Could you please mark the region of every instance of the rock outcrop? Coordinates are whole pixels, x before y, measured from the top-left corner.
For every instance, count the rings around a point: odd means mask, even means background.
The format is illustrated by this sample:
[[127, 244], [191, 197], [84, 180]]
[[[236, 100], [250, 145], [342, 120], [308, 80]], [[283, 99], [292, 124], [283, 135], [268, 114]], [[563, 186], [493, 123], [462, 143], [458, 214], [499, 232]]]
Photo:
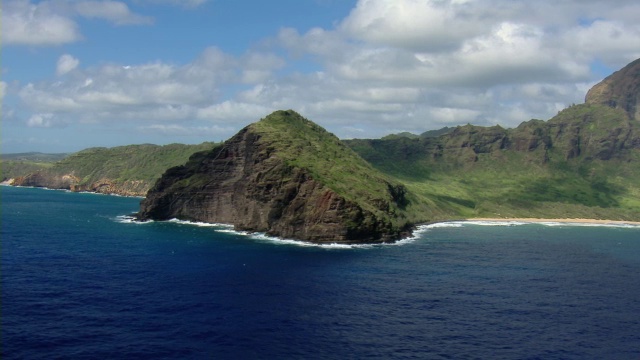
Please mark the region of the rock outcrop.
[[640, 121], [640, 106], [637, 105], [640, 103], [640, 59], [637, 59], [618, 71], [609, 76], [589, 90], [585, 98], [585, 103], [590, 104], [600, 104], [615, 108], [621, 109], [626, 112], [630, 119]]
[[73, 173], [65, 174], [57, 174], [46, 170], [42, 170], [23, 176], [11, 180], [10, 185], [17, 186], [21, 186], [40, 187], [52, 189], [69, 190], [75, 192], [91, 192], [124, 196], [144, 196], [151, 185], [147, 181], [137, 180], [117, 181], [112, 179], [104, 178], [97, 181], [83, 183], [81, 179]]
[[15, 178], [10, 185], [19, 186], [44, 187], [52, 189], [61, 189], [70, 190], [73, 185], [78, 183], [80, 179], [72, 174], [58, 175], [50, 174], [43, 171], [38, 171], [27, 175]]
[[406, 189], [375, 170], [333, 135], [292, 111], [278, 111], [244, 129], [223, 144], [210, 151], [194, 154], [186, 165], [168, 169], [142, 201], [138, 217], [142, 220], [154, 219], [163, 220], [174, 218], [201, 222], [233, 224], [237, 230], [263, 232], [269, 235], [321, 243], [371, 243], [393, 241], [409, 234], [411, 226], [404, 218], [404, 208], [409, 204]]

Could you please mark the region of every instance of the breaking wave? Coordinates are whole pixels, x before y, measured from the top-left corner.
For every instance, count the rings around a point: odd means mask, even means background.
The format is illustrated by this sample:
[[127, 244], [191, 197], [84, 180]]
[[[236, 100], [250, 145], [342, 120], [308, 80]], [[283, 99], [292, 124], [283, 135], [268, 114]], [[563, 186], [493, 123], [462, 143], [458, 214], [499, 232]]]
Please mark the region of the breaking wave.
[[[638, 224], [614, 223], [563, 222], [545, 221], [493, 221], [485, 220], [479, 221], [469, 220], [440, 222], [421, 225], [417, 226], [413, 232], [412, 236], [388, 243], [370, 244], [351, 244], [329, 243], [322, 244], [270, 236], [260, 232], [252, 232], [235, 230], [233, 225], [227, 224], [198, 222], [175, 219], [171, 219], [162, 222], [201, 227], [210, 227], [216, 232], [236, 235], [249, 238], [256, 241], [269, 243], [275, 245], [285, 245], [305, 247], [313, 247], [327, 249], [369, 249], [392, 246], [401, 246], [410, 244], [424, 237], [424, 235], [433, 229], [448, 228], [459, 228], [469, 226], [501, 226], [506, 227], [528, 225], [537, 225], [553, 227], [559, 227], [563, 226], [570, 227], [600, 227], [623, 228], [640, 228]], [[140, 221], [130, 215], [122, 215], [115, 218], [117, 222], [129, 224], [150, 224], [156, 222], [152, 220]]]
[[640, 228], [640, 224], [617, 222], [607, 222], [569, 221], [537, 221], [509, 220], [501, 221], [483, 220], [479, 221], [471, 220], [464, 220], [462, 221], [453, 221], [429, 224], [424, 226], [430, 229], [435, 228], [458, 228], [466, 226], [512, 226], [533, 225], [537, 225], [553, 227], [597, 227], [620, 228]]

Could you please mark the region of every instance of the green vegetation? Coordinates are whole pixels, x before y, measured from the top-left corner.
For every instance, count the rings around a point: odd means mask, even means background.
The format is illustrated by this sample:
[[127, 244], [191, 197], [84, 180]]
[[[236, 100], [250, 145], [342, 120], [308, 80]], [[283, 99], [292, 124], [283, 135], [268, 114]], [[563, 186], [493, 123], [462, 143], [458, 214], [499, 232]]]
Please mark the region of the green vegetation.
[[140, 180], [145, 182], [152, 183], [169, 167], [184, 164], [193, 153], [212, 148], [214, 143], [205, 143], [197, 145], [172, 144], [161, 146], [148, 144], [123, 146], [111, 148], [90, 148], [71, 155], [54, 165], [49, 171], [58, 174], [66, 174], [73, 173], [82, 179], [80, 184], [88, 183], [102, 179], [109, 179], [121, 182], [132, 180]]
[[68, 154], [65, 153], [51, 154], [35, 152], [30, 152], [28, 153], [22, 153], [2, 154], [0, 161], [0, 181], [3, 181], [52, 167], [54, 162], [64, 159]]
[[478, 217], [531, 217], [556, 218], [577, 217], [628, 220], [640, 220], [640, 168], [637, 164], [640, 159], [640, 148], [634, 144], [640, 140], [638, 123], [630, 120], [622, 110], [595, 104], [586, 104], [569, 107], [549, 121], [531, 120], [514, 129], [489, 128], [462, 126], [437, 138], [390, 138], [386, 140], [351, 140], [344, 142], [376, 168], [403, 183], [418, 200], [413, 217], [431, 221], [443, 219]]
[[23, 163], [19, 166], [10, 162], [4, 164], [8, 171], [2, 175], [7, 178], [22, 176], [37, 172], [45, 177], [72, 175], [79, 179], [78, 186], [91, 184], [95, 182], [107, 180], [118, 186], [127, 183], [135, 183], [130, 190], [135, 193], [144, 194], [163, 173], [168, 168], [179, 165], [184, 164], [193, 153], [213, 148], [214, 143], [207, 142], [197, 145], [172, 144], [161, 146], [148, 144], [123, 146], [110, 148], [91, 148], [72, 154], [57, 162], [41, 164], [29, 163]]
[[306, 169], [313, 178], [345, 198], [358, 204], [364, 209], [385, 218], [389, 213], [397, 215], [396, 225], [403, 226], [405, 222], [405, 209], [408, 204], [404, 197], [405, 190], [396, 180], [376, 170], [334, 135], [293, 111], [276, 111], [260, 121], [249, 126], [262, 137], [260, 141], [268, 146], [273, 155], [284, 160], [289, 166]]
[[21, 160], [2, 160], [0, 163], [0, 180], [3, 181], [10, 179], [16, 178], [31, 173], [49, 168], [53, 166], [53, 163], [47, 162], [41, 162]]

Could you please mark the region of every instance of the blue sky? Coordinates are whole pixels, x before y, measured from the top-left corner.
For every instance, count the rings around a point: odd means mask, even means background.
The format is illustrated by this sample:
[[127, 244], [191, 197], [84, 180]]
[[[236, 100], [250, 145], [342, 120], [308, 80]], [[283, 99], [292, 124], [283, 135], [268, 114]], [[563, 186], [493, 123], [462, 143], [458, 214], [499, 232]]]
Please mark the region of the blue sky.
[[278, 109], [293, 109], [343, 138], [370, 138], [403, 131], [418, 132], [463, 124], [514, 126], [531, 118], [548, 119], [570, 104], [582, 102], [588, 87], [640, 56], [640, 5], [634, 0], [601, 1], [577, 0], [528, 2], [508, 0], [186, 0], [45, 0], [5, 0], [2, 4], [2, 53], [0, 91], [2, 102], [1, 152], [5, 153], [30, 151], [71, 152], [94, 146], [113, 146], [138, 143], [194, 143], [225, 140], [243, 127]]

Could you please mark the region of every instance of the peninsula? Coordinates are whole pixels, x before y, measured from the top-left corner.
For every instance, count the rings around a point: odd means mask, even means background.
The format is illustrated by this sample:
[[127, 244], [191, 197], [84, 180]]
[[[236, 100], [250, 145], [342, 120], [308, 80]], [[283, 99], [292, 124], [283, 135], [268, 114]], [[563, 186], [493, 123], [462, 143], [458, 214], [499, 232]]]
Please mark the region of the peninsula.
[[410, 200], [403, 185], [376, 170], [336, 137], [292, 110], [275, 112], [258, 122], [248, 126], [230, 139], [212, 150], [194, 154], [185, 165], [169, 169], [149, 192], [141, 204], [139, 219], [167, 220], [173, 218], [196, 221], [233, 224], [237, 230], [261, 232], [274, 236], [317, 242], [346, 243], [393, 241], [409, 234], [412, 226], [405, 213]]

